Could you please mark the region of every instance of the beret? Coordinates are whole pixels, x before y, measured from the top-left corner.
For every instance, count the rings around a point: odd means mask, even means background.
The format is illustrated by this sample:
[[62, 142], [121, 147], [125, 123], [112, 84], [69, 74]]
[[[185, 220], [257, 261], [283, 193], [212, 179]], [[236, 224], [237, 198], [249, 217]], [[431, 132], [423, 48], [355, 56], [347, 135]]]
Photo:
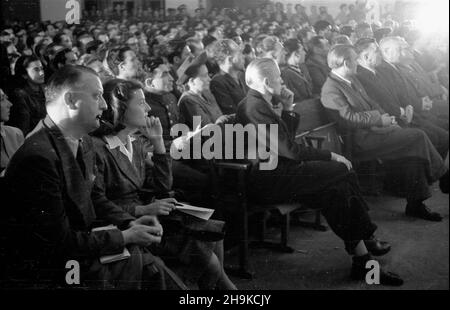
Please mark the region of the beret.
[[197, 74], [198, 70], [201, 66], [206, 64], [207, 60], [207, 56], [205, 51], [203, 53], [193, 59], [189, 62], [189, 59], [186, 59], [186, 60], [180, 67], [177, 72], [179, 77], [177, 81], [177, 84], [182, 85], [186, 83], [189, 79], [189, 78], [193, 77]]

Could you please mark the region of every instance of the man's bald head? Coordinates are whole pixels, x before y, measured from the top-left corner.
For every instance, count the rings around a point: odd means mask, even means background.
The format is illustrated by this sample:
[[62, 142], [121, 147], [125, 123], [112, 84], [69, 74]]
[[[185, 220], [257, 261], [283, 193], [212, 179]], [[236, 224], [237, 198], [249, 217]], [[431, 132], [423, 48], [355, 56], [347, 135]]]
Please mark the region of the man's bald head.
[[276, 73], [280, 71], [278, 65], [274, 59], [268, 58], [259, 58], [252, 61], [248, 66], [245, 73], [245, 80], [247, 85], [251, 88], [256, 85], [263, 83], [265, 78], [270, 79], [275, 77]]
[[258, 91], [263, 94], [279, 95], [281, 91], [282, 82], [280, 70], [277, 63], [274, 59], [268, 58], [259, 58], [252, 61], [248, 66], [246, 70], [245, 77], [246, 83], [250, 88]]

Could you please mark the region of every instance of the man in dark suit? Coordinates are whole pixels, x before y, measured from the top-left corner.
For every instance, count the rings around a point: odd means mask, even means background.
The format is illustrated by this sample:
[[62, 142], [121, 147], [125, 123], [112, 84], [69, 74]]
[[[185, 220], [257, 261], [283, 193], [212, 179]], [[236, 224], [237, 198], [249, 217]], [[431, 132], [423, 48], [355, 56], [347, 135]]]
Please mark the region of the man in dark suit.
[[283, 43], [286, 51], [286, 66], [281, 69], [282, 78], [287, 88], [294, 93], [294, 100], [296, 103], [319, 96], [313, 94], [313, 85], [311, 77], [305, 63], [305, 59], [306, 53], [304, 47], [298, 39], [290, 39]]
[[306, 65], [312, 80], [313, 86], [313, 94], [320, 94], [323, 85], [331, 69], [327, 66], [326, 58], [330, 47], [327, 39], [321, 36], [317, 36], [312, 38], [309, 42], [309, 54], [306, 61]]
[[381, 63], [381, 56], [378, 45], [374, 39], [366, 38], [356, 41], [355, 48], [358, 54], [358, 59], [357, 78], [361, 83], [370, 98], [377, 102], [385, 112], [397, 118], [401, 127], [413, 127], [422, 129], [426, 133], [443, 159], [447, 156], [449, 145], [449, 135], [447, 131], [421, 116], [419, 111], [415, 112], [412, 105], [403, 106], [394, 85], [388, 83], [378, 72], [377, 66]]
[[210, 89], [221, 109], [223, 114], [234, 114], [240, 101], [246, 96], [247, 88], [243, 79], [244, 62], [244, 58], [240, 48], [235, 42], [229, 39], [226, 39], [215, 42], [212, 51], [214, 58], [220, 69], [220, 70], [212, 79], [210, 83]]
[[[344, 157], [326, 150], [320, 150], [296, 144], [294, 136], [300, 118], [293, 110], [293, 93], [281, 85], [281, 73], [275, 60], [268, 58], [260, 58], [251, 62], [246, 71], [246, 82], [250, 89], [245, 99], [239, 104], [236, 116], [236, 122], [247, 127], [257, 126], [257, 143], [270, 147], [272, 154], [266, 166], [262, 165], [263, 159], [258, 157], [250, 172], [251, 183], [250, 196], [255, 200], [261, 200], [267, 203], [300, 202], [320, 208], [334, 232], [345, 241], [347, 252], [353, 256], [352, 278], [361, 280], [365, 278], [364, 264], [371, 259], [370, 253], [379, 255], [387, 252], [390, 246], [385, 243], [370, 240], [376, 229], [367, 212], [367, 205], [361, 195], [355, 174], [351, 170], [351, 163]], [[404, 282], [396, 275], [382, 271], [381, 284], [400, 285]], [[262, 125], [268, 133], [265, 137], [259, 130]], [[246, 148], [248, 159], [252, 159], [250, 149]], [[273, 148], [274, 142], [277, 147]]]
[[448, 104], [436, 97], [432, 94], [427, 92], [421, 83], [416, 81], [403, 70], [401, 63], [405, 61], [409, 58], [409, 46], [401, 37], [385, 37], [380, 42], [380, 50], [384, 61], [377, 67], [378, 71], [384, 80], [393, 85], [395, 85], [403, 106], [411, 104], [414, 107], [415, 113], [419, 113], [424, 117], [440, 127], [448, 131], [449, 127], [449, 115]]
[[442, 221], [441, 214], [429, 211], [423, 202], [432, 195], [428, 185], [442, 178], [448, 180], [448, 170], [440, 156], [425, 133], [419, 129], [413, 128], [401, 128], [397, 123], [395, 117], [388, 114], [374, 101], [369, 97], [356, 77], [357, 61], [357, 55], [353, 47], [349, 45], [336, 45], [330, 52], [328, 56], [328, 63], [332, 70], [322, 90], [322, 103], [329, 112], [331, 118], [338, 122], [339, 129], [344, 133], [352, 136], [353, 147], [352, 152], [355, 158], [363, 161], [380, 159], [384, 161], [397, 161], [403, 165], [400, 172], [403, 177], [407, 202], [406, 211], [407, 215], [433, 221]]
[[[103, 88], [98, 75], [91, 69], [78, 66], [67, 66], [57, 71], [50, 80], [46, 92], [48, 116], [40, 122], [11, 160], [5, 175], [12, 206], [6, 216], [13, 224], [7, 239], [10, 241], [8, 254], [18, 253], [8, 261], [15, 264], [16, 270], [32, 285], [40, 285], [48, 281], [57, 285], [64, 285], [65, 263], [71, 259], [79, 262], [81, 284], [90, 287], [142, 288], [144, 281], [150, 284], [154, 281], [163, 282], [163, 275], [159, 269], [164, 264], [149, 252], [145, 253], [141, 247], [161, 240], [162, 228], [156, 218], [136, 219], [116, 208], [94, 210], [90, 197], [91, 191], [95, 178], [94, 156], [92, 142], [87, 134], [99, 126], [99, 119], [106, 106], [102, 96]], [[102, 265], [98, 258], [106, 255], [121, 254], [127, 246], [131, 254], [128, 259]], [[90, 231], [99, 219], [118, 228], [98, 231]], [[98, 218], [96, 214], [104, 214], [103, 218]]]

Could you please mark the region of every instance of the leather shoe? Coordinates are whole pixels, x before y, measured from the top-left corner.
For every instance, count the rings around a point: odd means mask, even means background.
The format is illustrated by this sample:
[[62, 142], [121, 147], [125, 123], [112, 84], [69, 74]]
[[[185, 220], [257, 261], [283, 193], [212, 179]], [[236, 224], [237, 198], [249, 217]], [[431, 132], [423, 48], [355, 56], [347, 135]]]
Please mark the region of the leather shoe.
[[[351, 278], [354, 280], [365, 280], [367, 273], [370, 269], [366, 269], [365, 265], [368, 260], [371, 260], [371, 254], [366, 255], [357, 257], [357, 256], [353, 257], [353, 263], [351, 273]], [[380, 275], [379, 280], [381, 285], [394, 286], [399, 286], [403, 285], [404, 281], [400, 277], [400, 276], [392, 272], [386, 271], [380, 268]]]
[[391, 247], [391, 246], [388, 242], [379, 240], [374, 237], [373, 237], [369, 240], [365, 240], [364, 242], [367, 249], [372, 255], [376, 256], [380, 256], [384, 255], [390, 251]]
[[436, 212], [432, 212], [425, 204], [421, 203], [419, 205], [409, 204], [406, 207], [405, 213], [408, 216], [419, 218], [430, 221], [434, 221], [437, 222], [442, 221], [443, 217], [438, 213]]

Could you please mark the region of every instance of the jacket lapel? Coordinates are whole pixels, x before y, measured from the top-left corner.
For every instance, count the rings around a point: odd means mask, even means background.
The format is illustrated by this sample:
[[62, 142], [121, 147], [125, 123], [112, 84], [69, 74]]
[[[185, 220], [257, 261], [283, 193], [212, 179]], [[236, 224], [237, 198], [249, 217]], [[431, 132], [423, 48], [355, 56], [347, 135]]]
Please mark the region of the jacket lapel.
[[[90, 199], [90, 190], [79, 166], [62, 133], [48, 115], [42, 122], [48, 131], [50, 140], [59, 156], [61, 162], [67, 193], [70, 198], [80, 211], [86, 224], [90, 224], [95, 217], [95, 214]], [[92, 163], [89, 159], [85, 160], [86, 167], [88, 163]]]
[[[373, 110], [367, 98], [367, 94], [365, 97], [364, 94], [365, 92], [361, 90], [362, 86], [358, 83], [355, 83], [355, 79], [352, 79], [353, 87], [347, 83], [343, 81], [332, 72], [328, 76], [336, 82], [345, 94], [347, 98], [351, 98], [353, 100], [349, 100], [350, 105], [360, 111], [368, 111]], [[356, 90], [360, 87], [360, 91]], [[357, 104], [359, 106], [354, 106]]]
[[[287, 125], [281, 117], [277, 114], [266, 100], [259, 92], [252, 89], [250, 89], [248, 93], [248, 96], [250, 100], [258, 101], [262, 101], [261, 104], [256, 104], [255, 106], [263, 111], [264, 110], [264, 115], [265, 113], [266, 112], [271, 114], [268, 116], [276, 120], [279, 126], [281, 126], [284, 131], [289, 132]], [[264, 109], [263, 106], [266, 105], [270, 107], [268, 109]]]
[[[131, 163], [127, 157], [121, 152], [119, 147], [111, 149], [106, 141], [104, 139], [105, 143], [105, 147], [111, 154], [114, 160], [122, 174], [126, 178], [139, 189], [141, 188], [142, 178], [139, 176], [135, 166]], [[133, 160], [136, 164], [141, 161], [136, 157], [138, 154], [133, 142]]]
[[289, 66], [288, 69], [301, 79], [303, 82], [302, 84], [308, 97], [311, 97], [312, 95], [312, 86], [304, 72], [301, 72], [295, 68]]

